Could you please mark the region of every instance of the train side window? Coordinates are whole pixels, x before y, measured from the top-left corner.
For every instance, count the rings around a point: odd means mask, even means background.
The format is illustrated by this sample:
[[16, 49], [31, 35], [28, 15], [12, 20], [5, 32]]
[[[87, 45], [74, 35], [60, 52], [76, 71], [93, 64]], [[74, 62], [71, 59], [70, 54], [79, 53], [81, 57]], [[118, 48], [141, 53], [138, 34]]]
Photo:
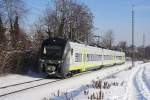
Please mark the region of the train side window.
[[101, 61], [102, 59], [102, 55], [97, 55], [98, 59], [96, 60]]
[[76, 53], [75, 56], [75, 62], [81, 62], [82, 60], [82, 54], [78, 53]]
[[104, 56], [104, 60], [107, 60], [107, 58], [105, 54]]
[[122, 56], [116, 56], [117, 61], [118, 60], [122, 60]]
[[90, 54], [87, 54], [88, 61], [92, 61], [90, 60], [92, 59]]
[[71, 47], [71, 55], [73, 55], [73, 49]]
[[112, 56], [110, 55], [104, 55], [104, 60], [112, 60]]
[[92, 61], [93, 57], [92, 58], [92, 54], [87, 54], [87, 59], [88, 61]]
[[77, 52], [75, 55], [75, 62], [78, 62], [78, 56], [79, 56]]
[[87, 54], [87, 61], [89, 61], [89, 54]]
[[102, 55], [91, 54], [87, 54], [87, 61], [101, 61], [102, 59]]

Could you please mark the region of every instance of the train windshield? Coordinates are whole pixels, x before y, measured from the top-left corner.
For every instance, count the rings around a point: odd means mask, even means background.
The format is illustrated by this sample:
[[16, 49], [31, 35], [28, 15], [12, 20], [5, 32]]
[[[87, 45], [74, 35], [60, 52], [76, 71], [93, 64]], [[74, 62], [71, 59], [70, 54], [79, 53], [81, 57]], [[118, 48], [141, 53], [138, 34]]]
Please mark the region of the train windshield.
[[60, 46], [45, 46], [43, 52], [43, 57], [45, 57], [51, 59], [56, 59], [54, 60], [58, 59], [61, 59], [62, 57], [62, 47]]
[[42, 44], [41, 55], [42, 58], [52, 60], [61, 60], [64, 52], [64, 50], [67, 42], [68, 41], [60, 38], [50, 38], [45, 40], [44, 40]]

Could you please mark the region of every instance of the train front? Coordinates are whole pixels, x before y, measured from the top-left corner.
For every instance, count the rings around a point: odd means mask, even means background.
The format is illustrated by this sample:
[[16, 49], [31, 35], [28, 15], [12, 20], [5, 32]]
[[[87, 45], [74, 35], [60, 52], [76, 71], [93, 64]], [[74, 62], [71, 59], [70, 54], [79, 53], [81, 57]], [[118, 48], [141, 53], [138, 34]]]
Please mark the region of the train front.
[[49, 74], [57, 74], [61, 73], [61, 66], [63, 63], [64, 62], [63, 59], [64, 52], [67, 41], [63, 39], [57, 38], [50, 38], [48, 39], [43, 41], [42, 47], [41, 50], [40, 65], [40, 70], [48, 73]]

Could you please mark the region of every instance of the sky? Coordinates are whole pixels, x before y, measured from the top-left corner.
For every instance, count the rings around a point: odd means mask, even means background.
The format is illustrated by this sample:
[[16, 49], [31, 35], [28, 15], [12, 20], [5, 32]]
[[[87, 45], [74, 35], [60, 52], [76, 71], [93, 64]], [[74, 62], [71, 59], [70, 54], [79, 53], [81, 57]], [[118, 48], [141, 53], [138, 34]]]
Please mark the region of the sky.
[[[132, 44], [131, 43], [131, 36], [132, 30], [131, 32], [132, 20], [131, 13], [132, 5], [134, 5], [135, 17], [135, 45], [140, 46], [143, 44], [143, 34], [145, 34], [145, 45], [150, 45], [149, 38], [150, 40], [150, 0], [77, 0], [77, 2], [83, 3], [87, 5], [93, 14], [94, 16], [94, 25], [96, 28], [94, 31], [95, 34], [100, 36], [104, 34], [105, 32], [109, 30], [113, 30], [114, 38], [114, 44], [116, 44], [120, 41], [127, 41], [128, 45]], [[51, 0], [25, 0], [26, 5], [27, 3], [27, 7], [29, 10], [29, 15], [27, 18], [29, 26], [35, 21], [39, 18], [38, 17], [42, 15], [45, 8], [48, 4], [51, 5], [53, 5], [52, 4]]]

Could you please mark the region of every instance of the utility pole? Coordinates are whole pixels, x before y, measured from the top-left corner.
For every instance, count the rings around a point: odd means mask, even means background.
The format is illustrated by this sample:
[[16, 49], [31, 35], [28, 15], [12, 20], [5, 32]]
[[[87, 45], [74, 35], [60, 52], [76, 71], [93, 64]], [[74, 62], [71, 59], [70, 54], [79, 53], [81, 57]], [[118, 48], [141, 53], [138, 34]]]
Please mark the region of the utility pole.
[[134, 5], [132, 5], [132, 67], [134, 67]]
[[145, 58], [145, 34], [143, 34], [143, 62]]

